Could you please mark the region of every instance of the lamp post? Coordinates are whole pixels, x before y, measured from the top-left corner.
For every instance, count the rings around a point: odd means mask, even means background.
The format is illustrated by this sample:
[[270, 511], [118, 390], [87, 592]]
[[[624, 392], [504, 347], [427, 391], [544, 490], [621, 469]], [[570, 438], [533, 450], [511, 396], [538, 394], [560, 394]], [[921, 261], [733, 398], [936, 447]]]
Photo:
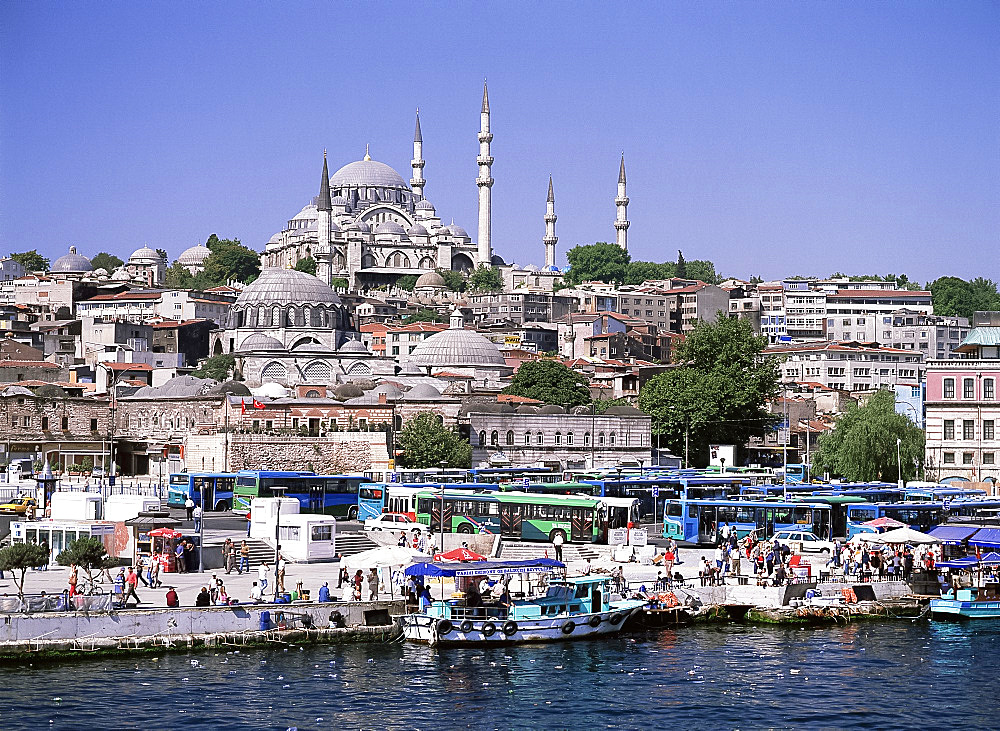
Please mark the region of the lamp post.
[[901, 468], [901, 438], [897, 438], [896, 441], [897, 456], [898, 474], [898, 478], [897, 485], [900, 490], [904, 489], [903, 488], [903, 478]]
[[[440, 502], [439, 525], [439, 532], [441, 539], [440, 551], [443, 553], [445, 549], [444, 544], [444, 534], [445, 530], [444, 526], [445, 516], [445, 486], [443, 473], [438, 477], [441, 479], [440, 484], [441, 497]], [[442, 473], [447, 468], [448, 461], [443, 459], [439, 462]]]
[[277, 597], [280, 556], [280, 511], [282, 494], [286, 486], [273, 486], [270, 491], [277, 497], [276, 507], [275, 544], [275, 562], [274, 589], [275, 597]]
[[199, 481], [199, 508], [201, 512], [199, 520], [198, 530], [199, 538], [198, 563], [198, 573], [204, 573], [203, 558], [204, 536], [205, 508], [204, 510], [204, 478]]

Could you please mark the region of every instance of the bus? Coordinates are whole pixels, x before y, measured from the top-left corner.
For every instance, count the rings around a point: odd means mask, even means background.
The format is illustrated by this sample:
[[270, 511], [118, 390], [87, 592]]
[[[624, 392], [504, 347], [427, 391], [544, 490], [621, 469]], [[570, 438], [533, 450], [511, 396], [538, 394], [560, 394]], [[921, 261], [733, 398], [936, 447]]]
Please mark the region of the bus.
[[927, 532], [944, 521], [947, 514], [943, 502], [899, 502], [895, 503], [871, 503], [847, 506], [847, 538], [850, 539], [858, 533], [871, 533], [876, 532], [874, 528], [862, 524], [878, 518], [888, 517], [901, 522], [918, 531]]
[[956, 487], [936, 484], [916, 487], [911, 484], [905, 490], [905, 500], [909, 502], [930, 501], [942, 502], [946, 501], [968, 499], [979, 499], [987, 496], [985, 489]]
[[358, 497], [358, 519], [362, 522], [367, 519], [377, 517], [383, 513], [388, 512], [406, 514], [411, 520], [416, 520], [416, 497], [419, 493], [434, 489], [436, 485], [430, 484], [410, 484], [406, 485], [393, 483], [363, 483], [359, 486]]
[[358, 494], [360, 485], [368, 481], [366, 477], [347, 475], [318, 475], [312, 472], [300, 471], [274, 471], [247, 470], [237, 473], [233, 497], [233, 513], [248, 514], [252, 498], [281, 496], [298, 499], [303, 513], [322, 513], [339, 518], [356, 519], [358, 515]]
[[607, 541], [606, 505], [599, 498], [507, 492], [471, 492], [446, 490], [442, 492], [426, 491], [417, 495], [417, 520], [436, 532], [441, 524], [442, 503], [444, 507], [444, 531], [469, 534], [484, 532], [522, 541], [552, 541], [560, 535], [566, 543], [595, 543]]
[[736, 499], [710, 500], [680, 499], [666, 500], [662, 536], [680, 542], [700, 545], [716, 542], [718, 526], [729, 524], [741, 538], [758, 529], [768, 537], [781, 530], [800, 530], [811, 531], [821, 538], [829, 537], [831, 526], [831, 510], [828, 505], [797, 502], [740, 500]]
[[791, 501], [797, 502], [828, 505], [831, 511], [830, 520], [830, 537], [845, 537], [847, 533], [847, 506], [858, 504], [864, 504], [868, 502], [865, 498], [851, 495], [835, 494], [826, 495], [812, 494], [810, 495], [797, 495], [789, 497]]
[[474, 483], [502, 484], [527, 480], [532, 483], [548, 483], [563, 481], [562, 473], [543, 467], [506, 467], [498, 468], [490, 467], [488, 468], [473, 468], [468, 470], [469, 480]]
[[183, 508], [189, 496], [196, 505], [200, 505], [204, 494], [205, 511], [229, 511], [233, 506], [233, 494], [237, 473], [219, 473], [198, 472], [194, 473], [174, 473], [169, 476], [167, 503], [168, 507]]

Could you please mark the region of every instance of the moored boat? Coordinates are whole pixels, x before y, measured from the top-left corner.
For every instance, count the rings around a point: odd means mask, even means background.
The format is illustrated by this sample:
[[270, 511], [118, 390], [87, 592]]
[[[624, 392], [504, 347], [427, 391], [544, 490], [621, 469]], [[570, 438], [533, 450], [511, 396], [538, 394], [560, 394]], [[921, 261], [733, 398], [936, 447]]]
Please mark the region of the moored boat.
[[941, 598], [930, 600], [930, 611], [933, 618], [938, 619], [987, 619], [1000, 618], [1000, 584], [990, 583], [980, 587], [976, 586], [950, 589], [942, 594]]

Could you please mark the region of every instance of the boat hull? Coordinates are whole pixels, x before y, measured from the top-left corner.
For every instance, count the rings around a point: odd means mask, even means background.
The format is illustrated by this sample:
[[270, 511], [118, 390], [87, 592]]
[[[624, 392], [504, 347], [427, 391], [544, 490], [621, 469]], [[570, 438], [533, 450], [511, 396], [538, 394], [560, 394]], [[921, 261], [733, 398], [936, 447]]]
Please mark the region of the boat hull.
[[630, 607], [589, 614], [533, 619], [522, 619], [514, 621], [495, 619], [446, 620], [426, 614], [410, 614], [399, 617], [405, 639], [412, 642], [434, 645], [501, 645], [538, 643], [591, 638], [619, 633], [633, 613], [639, 611], [640, 607]]
[[1000, 601], [963, 601], [952, 599], [933, 599], [930, 603], [930, 611], [933, 618], [938, 619], [995, 619], [1000, 618]]

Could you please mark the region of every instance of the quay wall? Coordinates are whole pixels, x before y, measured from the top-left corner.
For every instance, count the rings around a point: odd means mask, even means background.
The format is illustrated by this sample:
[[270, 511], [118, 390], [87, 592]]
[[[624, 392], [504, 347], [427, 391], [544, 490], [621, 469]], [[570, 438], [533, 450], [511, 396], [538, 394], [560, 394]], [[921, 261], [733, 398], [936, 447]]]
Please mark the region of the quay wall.
[[[825, 595], [839, 594], [842, 589], [854, 587], [861, 584], [847, 583], [825, 583], [819, 584], [801, 583], [777, 587], [761, 587], [754, 585], [740, 585], [730, 584], [718, 586], [692, 587], [675, 589], [674, 593], [682, 603], [687, 595], [696, 597], [705, 605], [746, 605], [754, 607], [770, 608], [786, 606], [791, 598], [804, 597], [807, 590], [815, 587]], [[870, 583], [877, 600], [884, 600], [904, 596], [911, 593], [909, 586], [904, 581], [888, 581]]]

